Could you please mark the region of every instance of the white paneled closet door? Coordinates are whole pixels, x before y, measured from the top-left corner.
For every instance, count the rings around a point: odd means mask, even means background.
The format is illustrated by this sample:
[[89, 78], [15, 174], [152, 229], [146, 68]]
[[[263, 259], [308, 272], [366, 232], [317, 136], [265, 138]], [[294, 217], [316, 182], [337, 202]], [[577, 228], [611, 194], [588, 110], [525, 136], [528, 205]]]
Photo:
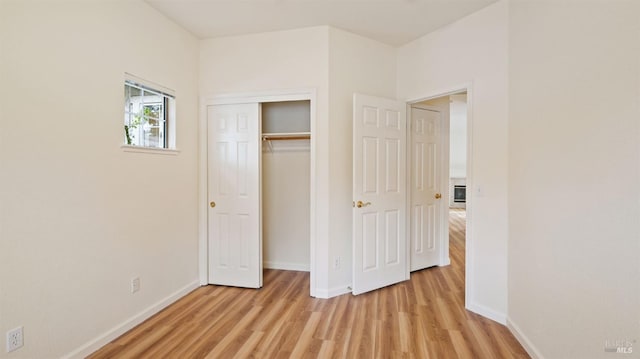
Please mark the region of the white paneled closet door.
[[262, 287], [262, 239], [260, 201], [260, 108], [258, 102], [249, 104], [215, 105], [207, 106], [208, 142], [208, 232], [209, 284], [256, 288]]

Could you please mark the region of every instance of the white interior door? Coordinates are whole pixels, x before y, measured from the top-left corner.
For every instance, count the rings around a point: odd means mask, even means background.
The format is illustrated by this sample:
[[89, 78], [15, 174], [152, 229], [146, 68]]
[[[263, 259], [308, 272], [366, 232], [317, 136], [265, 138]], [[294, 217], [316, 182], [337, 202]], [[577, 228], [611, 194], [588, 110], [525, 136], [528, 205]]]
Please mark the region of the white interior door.
[[209, 283], [213, 284], [257, 288], [262, 287], [262, 254], [260, 202], [259, 103], [231, 105], [216, 105], [207, 107], [208, 135], [208, 233]]
[[406, 104], [397, 101], [358, 94], [354, 94], [353, 143], [353, 194], [354, 198], [353, 219], [353, 273], [352, 294], [358, 294], [393, 284], [408, 279], [406, 223]]
[[411, 201], [411, 236], [411, 249], [410, 262], [411, 271], [422, 269], [440, 264], [441, 230], [442, 206], [441, 177], [442, 161], [441, 130], [443, 117], [442, 112], [436, 109], [419, 108], [411, 107], [411, 114]]

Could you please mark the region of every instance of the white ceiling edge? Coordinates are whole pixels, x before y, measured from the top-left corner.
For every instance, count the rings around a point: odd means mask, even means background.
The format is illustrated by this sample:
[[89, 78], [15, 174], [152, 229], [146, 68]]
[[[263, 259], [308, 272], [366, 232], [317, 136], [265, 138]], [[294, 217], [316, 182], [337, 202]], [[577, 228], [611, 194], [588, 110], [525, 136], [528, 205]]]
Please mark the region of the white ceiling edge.
[[144, 0], [151, 6], [185, 29], [201, 39], [232, 36], [294, 29], [317, 26], [331, 26], [394, 46], [403, 45], [482, 9], [499, 0]]

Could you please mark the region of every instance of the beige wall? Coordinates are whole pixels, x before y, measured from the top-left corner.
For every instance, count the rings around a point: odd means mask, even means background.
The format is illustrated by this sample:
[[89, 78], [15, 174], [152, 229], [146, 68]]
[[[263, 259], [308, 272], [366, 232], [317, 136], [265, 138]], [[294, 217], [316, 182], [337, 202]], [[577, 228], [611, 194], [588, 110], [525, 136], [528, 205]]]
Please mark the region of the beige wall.
[[332, 197], [330, 205], [331, 221], [329, 230], [331, 263], [339, 256], [341, 265], [338, 269], [331, 268], [331, 293], [344, 293], [351, 284], [352, 278], [352, 208], [353, 168], [352, 162], [353, 140], [353, 94], [358, 93], [395, 99], [395, 89], [396, 79], [395, 68], [396, 60], [394, 48], [366, 38], [339, 29], [329, 28], [329, 112], [331, 120], [330, 125], [330, 154], [331, 158], [330, 169], [330, 185]]
[[[197, 282], [197, 73], [197, 40], [142, 2], [57, 2], [1, 1], [0, 6], [0, 256], [0, 332], [3, 338], [7, 330], [24, 325], [25, 348], [7, 355], [1, 346], [0, 356], [29, 358], [60, 357], [107, 334], [111, 330], [173, 295], [194, 287]], [[125, 71], [175, 90], [177, 102], [177, 145], [181, 152], [175, 156], [123, 153], [123, 84]], [[142, 289], [136, 294], [130, 294], [130, 278], [140, 276]]]
[[608, 358], [604, 350], [606, 341], [633, 341], [633, 355], [618, 355], [640, 359], [640, 188], [640, 111], [639, 107], [640, 3], [627, 1], [583, 2], [558, 1], [554, 2], [514, 1], [510, 4], [509, 131], [509, 323], [522, 333], [524, 341], [541, 358]]
[[467, 287], [466, 298], [468, 308], [502, 322], [506, 321], [507, 307], [507, 225], [508, 221], [507, 200], [507, 109], [508, 99], [507, 76], [508, 60], [507, 56], [508, 4], [504, 1], [495, 4], [399, 48], [398, 53], [398, 99], [409, 101], [440, 94], [447, 91], [458, 90], [463, 86], [470, 86], [469, 98], [472, 114], [472, 127], [467, 130], [472, 138], [471, 157], [472, 165], [467, 184], [469, 191], [468, 205], [472, 207], [470, 226], [467, 233], [468, 258], [467, 279], [472, 285]]
[[310, 160], [309, 141], [279, 141], [275, 140], [270, 145], [264, 144], [262, 154], [262, 203], [263, 237], [263, 266], [267, 268], [308, 271], [310, 270]]
[[451, 178], [466, 178], [467, 154], [467, 105], [466, 94], [450, 95], [450, 152], [450, 169], [449, 174]]

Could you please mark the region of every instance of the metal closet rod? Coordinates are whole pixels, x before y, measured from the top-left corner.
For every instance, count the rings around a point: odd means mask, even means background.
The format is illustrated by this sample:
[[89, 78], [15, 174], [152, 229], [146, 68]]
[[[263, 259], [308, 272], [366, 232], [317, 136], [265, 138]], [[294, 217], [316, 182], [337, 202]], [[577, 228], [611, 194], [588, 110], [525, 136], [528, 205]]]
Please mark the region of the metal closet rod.
[[263, 141], [272, 140], [299, 140], [310, 139], [312, 135], [308, 134], [264, 134], [262, 135], [262, 139]]

